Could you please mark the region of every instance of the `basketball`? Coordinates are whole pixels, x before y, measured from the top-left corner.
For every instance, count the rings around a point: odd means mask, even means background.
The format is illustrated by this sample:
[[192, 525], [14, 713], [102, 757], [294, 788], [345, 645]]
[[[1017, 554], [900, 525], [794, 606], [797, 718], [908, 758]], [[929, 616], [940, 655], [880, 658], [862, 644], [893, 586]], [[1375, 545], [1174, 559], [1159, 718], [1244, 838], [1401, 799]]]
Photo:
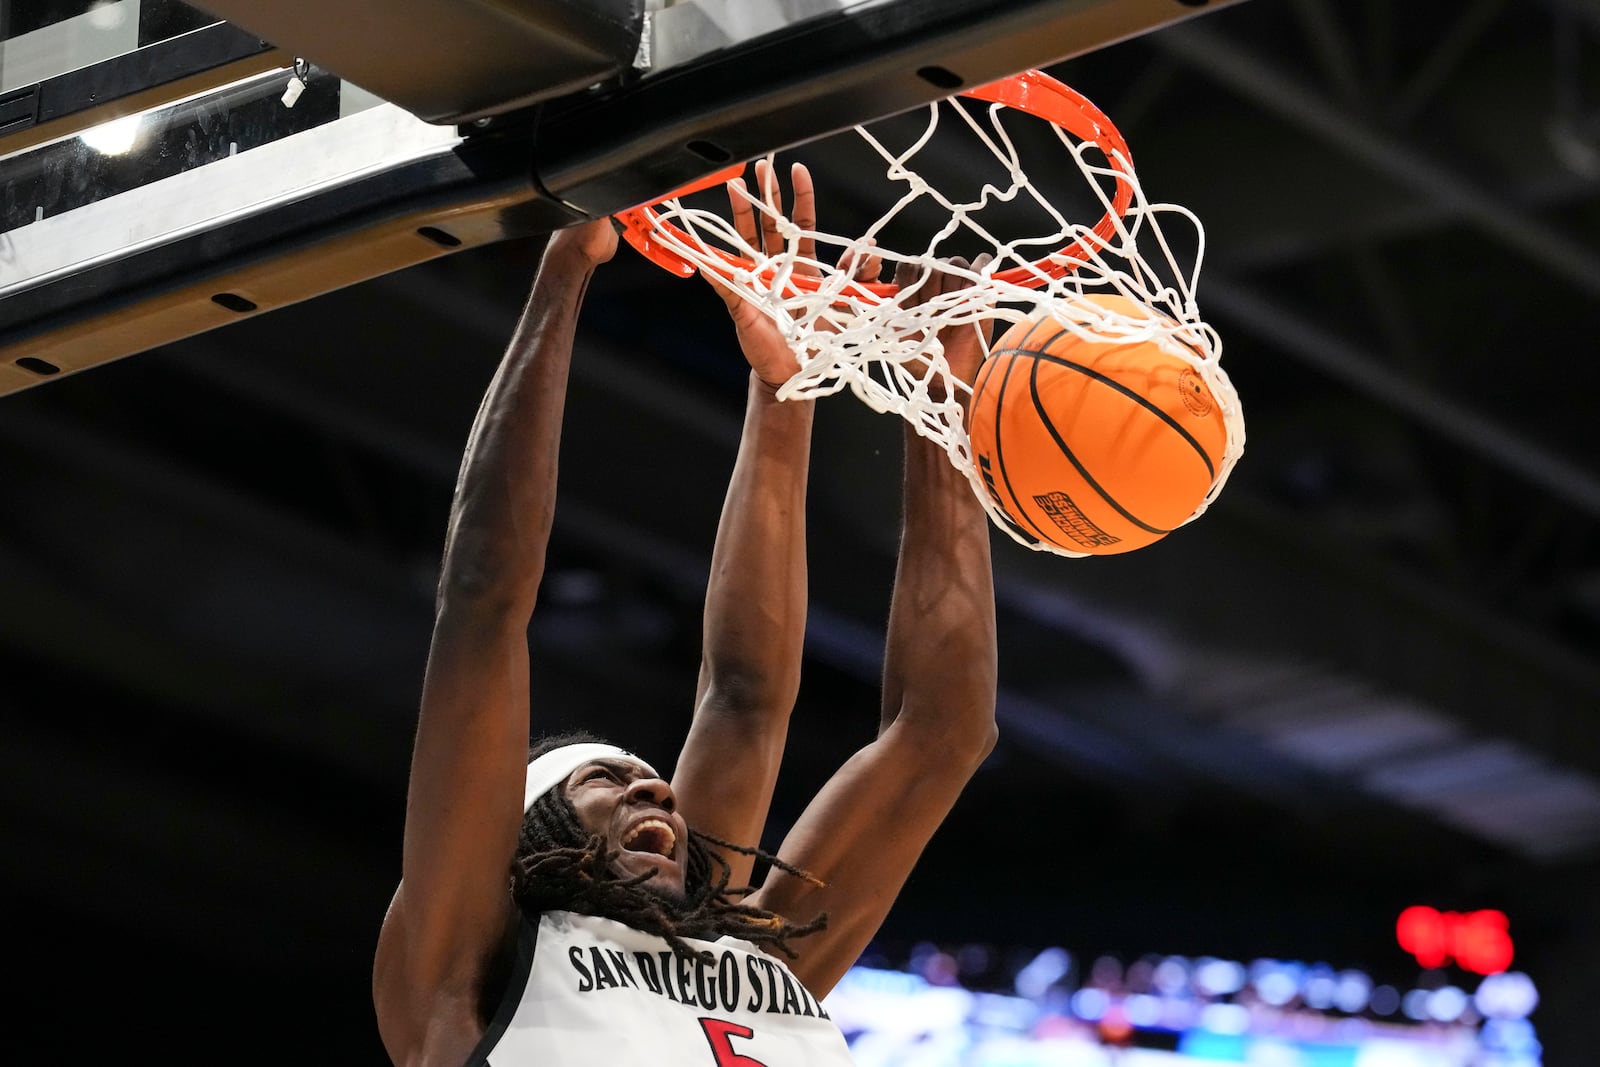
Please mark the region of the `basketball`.
[[[1191, 364], [1148, 341], [1114, 342], [1085, 340], [1050, 317], [1013, 326], [994, 346], [975, 383], [968, 417], [973, 460], [992, 500], [1021, 533], [1067, 551], [1098, 555], [1121, 553], [1149, 545], [1189, 519], [1210, 490], [1222, 465], [1228, 435], [1224, 414], [1206, 382]], [[1140, 305], [1119, 296], [1097, 295], [1088, 298], [1111, 312], [1147, 317]]]

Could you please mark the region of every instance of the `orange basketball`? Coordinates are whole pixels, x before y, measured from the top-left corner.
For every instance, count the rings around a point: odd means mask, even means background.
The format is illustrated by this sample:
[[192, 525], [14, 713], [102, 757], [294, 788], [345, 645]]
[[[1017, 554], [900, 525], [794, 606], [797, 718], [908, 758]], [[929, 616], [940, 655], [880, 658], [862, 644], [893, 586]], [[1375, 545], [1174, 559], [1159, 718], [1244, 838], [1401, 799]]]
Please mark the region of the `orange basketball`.
[[[974, 461], [992, 499], [1021, 532], [1069, 551], [1099, 555], [1126, 552], [1155, 542], [1188, 519], [1210, 490], [1222, 465], [1227, 438], [1225, 419], [1207, 384], [1190, 364], [1147, 341], [1123, 343], [1085, 341], [1052, 318], [1014, 326], [994, 347], [975, 382], [968, 423]], [[1110, 310], [1142, 317], [1145, 313], [1132, 301], [1103, 294], [1089, 298]]]

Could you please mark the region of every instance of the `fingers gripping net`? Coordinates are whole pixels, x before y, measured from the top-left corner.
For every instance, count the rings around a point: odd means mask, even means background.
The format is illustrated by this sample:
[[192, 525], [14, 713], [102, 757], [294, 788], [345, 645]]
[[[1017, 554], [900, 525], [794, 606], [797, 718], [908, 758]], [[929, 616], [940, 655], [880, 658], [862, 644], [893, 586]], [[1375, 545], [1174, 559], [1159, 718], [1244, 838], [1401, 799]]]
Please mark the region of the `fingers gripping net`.
[[[853, 240], [800, 226], [778, 209], [781, 199], [771, 190], [730, 189], [778, 239], [758, 248], [726, 216], [673, 199], [625, 214], [624, 223], [643, 227], [640, 248], [684, 273], [700, 271], [754, 305], [780, 328], [797, 354], [801, 368], [778, 392], [781, 399], [820, 397], [848, 388], [873, 410], [897, 414], [946, 451], [996, 524], [1029, 548], [1079, 556], [1019, 533], [992, 500], [973, 461], [963, 413], [972, 388], [944, 357], [957, 330], [980, 330], [986, 322], [1015, 323], [1051, 316], [1085, 341], [1152, 343], [1192, 366], [1209, 388], [1227, 423], [1227, 445], [1210, 491], [1186, 522], [1200, 516], [1220, 491], [1244, 447], [1244, 426], [1236, 393], [1218, 363], [1221, 346], [1217, 333], [1200, 319], [1193, 299], [1205, 241], [1199, 220], [1183, 206], [1150, 203], [1143, 195], [1122, 139], [1092, 105], [1055, 80], [1032, 73], [966, 95], [991, 102], [985, 109], [945, 102], [928, 107], [926, 125], [908, 148], [895, 152], [864, 126], [854, 130], [878, 158], [901, 195], [879, 219]], [[1044, 116], [1103, 216], [1093, 226], [1071, 221], [1029, 181], [1005, 117], [1020, 107]], [[916, 169], [917, 157], [933, 141], [941, 121], [959, 121], [995, 158], [1003, 175], [964, 201], [945, 194]], [[944, 221], [917, 251], [896, 251], [879, 239], [908, 212], [933, 205]], [[1145, 310], [1142, 315], [1119, 314], [1086, 297], [1120, 295]], [[1034, 105], [1043, 90], [1069, 95], [1074, 109], [1069, 115]], [[1192, 247], [1188, 269], [1161, 227], [1177, 223]], [[1033, 233], [1005, 239], [992, 232], [994, 218], [1010, 229], [1025, 214]], [[895, 274], [899, 285], [876, 281], [880, 263]], [[953, 249], [986, 248], [969, 262]]]

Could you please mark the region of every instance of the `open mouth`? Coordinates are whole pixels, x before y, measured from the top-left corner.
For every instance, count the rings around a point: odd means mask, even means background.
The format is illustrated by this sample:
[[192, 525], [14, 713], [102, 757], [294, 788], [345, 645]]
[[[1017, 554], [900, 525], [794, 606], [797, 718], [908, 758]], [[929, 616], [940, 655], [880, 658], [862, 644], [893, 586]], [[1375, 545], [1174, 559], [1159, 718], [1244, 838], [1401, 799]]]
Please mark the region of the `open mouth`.
[[635, 825], [627, 834], [621, 843], [623, 849], [629, 851], [671, 857], [676, 843], [676, 834], [668, 823], [660, 819], [648, 818]]

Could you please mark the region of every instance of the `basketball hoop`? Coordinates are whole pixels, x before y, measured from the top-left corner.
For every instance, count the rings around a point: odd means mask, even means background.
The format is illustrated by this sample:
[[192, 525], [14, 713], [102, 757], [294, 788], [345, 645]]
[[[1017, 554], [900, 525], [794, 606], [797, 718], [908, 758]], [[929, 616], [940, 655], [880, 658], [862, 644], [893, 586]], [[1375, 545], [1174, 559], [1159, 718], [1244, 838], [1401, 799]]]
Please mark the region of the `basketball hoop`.
[[[870, 408], [896, 413], [945, 449], [997, 525], [1028, 547], [1070, 556], [1082, 555], [1022, 536], [991, 498], [975, 465], [963, 417], [972, 387], [951, 374], [937, 336], [941, 330], [998, 319], [1017, 324], [1052, 317], [1073, 333], [1092, 342], [1149, 343], [1191, 365], [1215, 398], [1227, 428], [1227, 444], [1209, 491], [1185, 522], [1198, 518], [1218, 493], [1242, 451], [1245, 430], [1236, 394], [1219, 364], [1221, 344], [1214, 330], [1200, 319], [1193, 297], [1204, 248], [1203, 228], [1193, 214], [1179, 205], [1149, 203], [1140, 187], [1126, 142], [1108, 118], [1076, 91], [1039, 71], [1029, 71], [928, 106], [926, 127], [907, 149], [891, 151], [869, 126], [854, 129], [883, 164], [899, 195], [882, 216], [854, 239], [799, 227], [764, 197], [734, 189], [781, 236], [781, 249], [753, 248], [724, 214], [683, 203], [687, 196], [740, 178], [744, 164], [728, 168], [655, 202], [617, 214], [626, 239], [656, 264], [683, 277], [706, 271], [773, 320], [794, 348], [801, 368], [778, 392], [783, 399], [830, 395], [848, 386]], [[1036, 189], [1023, 169], [1019, 146], [1004, 120], [1018, 113], [1042, 120], [1073, 161], [1099, 217], [1091, 225], [1071, 221]], [[913, 166], [941, 123], [956, 121], [992, 154], [1003, 175], [966, 201], [944, 194]], [[891, 283], [857, 280], [850, 267], [868, 255], [917, 268], [907, 290], [918, 291], [939, 270], [958, 276], [969, 285], [902, 307], [900, 288]], [[942, 223], [920, 251], [898, 251], [880, 244], [879, 235], [914, 204], [936, 204]], [[1037, 211], [1043, 221], [1037, 232], [1001, 238], [983, 221], [984, 208], [1015, 203]], [[955, 237], [985, 246], [991, 258], [980, 270], [953, 266], [949, 246]], [[1162, 219], [1178, 220], [1193, 237], [1193, 263], [1185, 267], [1161, 227]], [[1110, 311], [1101, 296], [1124, 297], [1131, 312]], [[840, 250], [831, 264], [813, 250], [824, 246]], [[959, 99], [988, 107], [960, 106]]]

